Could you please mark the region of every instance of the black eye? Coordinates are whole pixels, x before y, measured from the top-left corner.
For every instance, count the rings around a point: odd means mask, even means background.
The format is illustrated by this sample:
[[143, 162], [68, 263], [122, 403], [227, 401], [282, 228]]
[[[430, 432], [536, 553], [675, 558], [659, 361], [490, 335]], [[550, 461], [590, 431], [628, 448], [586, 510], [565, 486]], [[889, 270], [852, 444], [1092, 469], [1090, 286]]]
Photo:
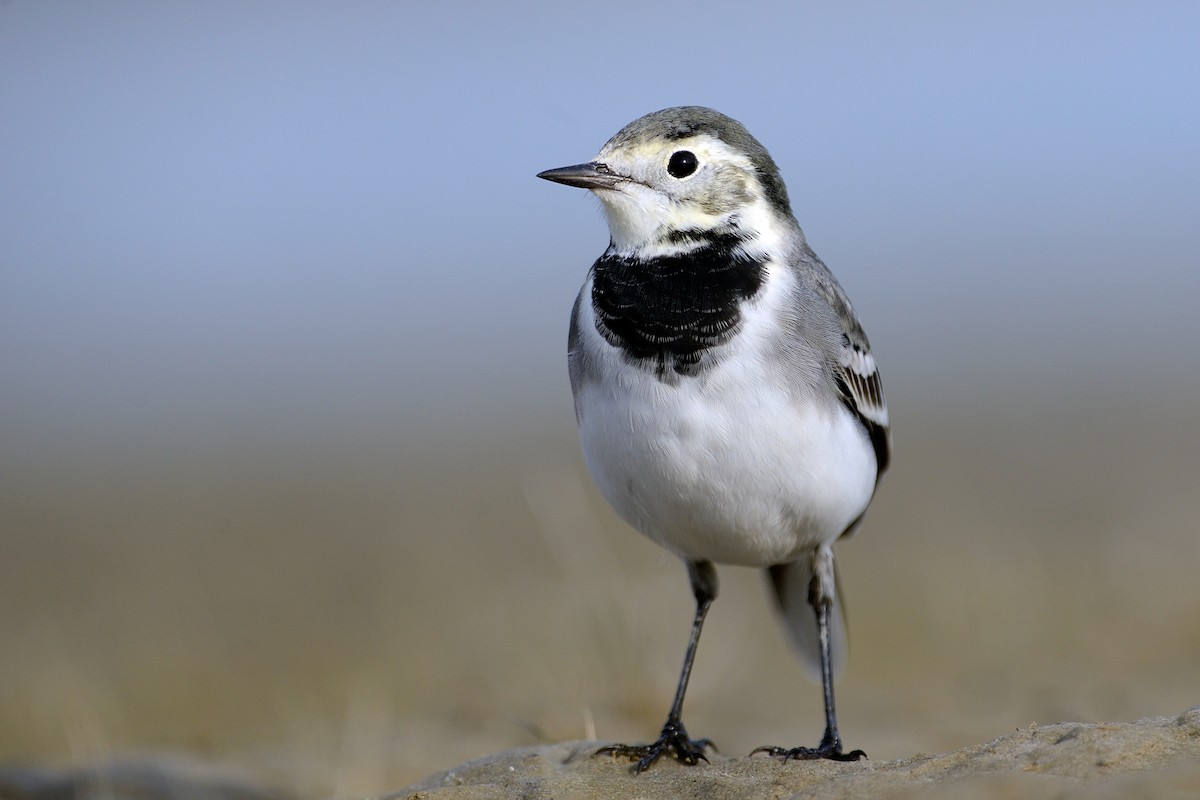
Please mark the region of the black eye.
[[684, 178], [694, 173], [698, 167], [698, 161], [695, 155], [691, 151], [681, 150], [672, 154], [668, 162], [667, 169], [670, 175], [678, 179]]

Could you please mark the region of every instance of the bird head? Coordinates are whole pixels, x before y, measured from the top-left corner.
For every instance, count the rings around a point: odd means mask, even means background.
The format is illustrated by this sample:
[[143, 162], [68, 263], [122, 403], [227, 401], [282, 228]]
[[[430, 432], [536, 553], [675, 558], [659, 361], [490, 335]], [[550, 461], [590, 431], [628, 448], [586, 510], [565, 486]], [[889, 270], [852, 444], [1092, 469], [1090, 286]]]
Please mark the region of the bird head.
[[591, 190], [603, 204], [614, 249], [621, 253], [647, 255], [661, 249], [678, 249], [681, 242], [731, 230], [748, 239], [782, 234], [782, 228], [795, 227], [785, 186], [771, 155], [740, 123], [712, 109], [692, 105], [659, 110], [633, 121], [612, 137], [591, 162], [539, 172], [539, 178]]

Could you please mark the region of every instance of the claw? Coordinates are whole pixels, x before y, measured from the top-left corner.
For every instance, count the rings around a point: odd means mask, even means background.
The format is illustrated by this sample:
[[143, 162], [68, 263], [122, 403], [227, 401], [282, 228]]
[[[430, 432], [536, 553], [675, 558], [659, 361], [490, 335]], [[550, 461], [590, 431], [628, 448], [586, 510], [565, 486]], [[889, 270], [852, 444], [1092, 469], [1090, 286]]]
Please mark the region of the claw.
[[823, 759], [846, 762], [867, 758], [865, 752], [858, 749], [846, 753], [842, 752], [840, 743], [837, 744], [824, 744], [816, 748], [798, 747], [789, 749], [775, 746], [766, 746], [758, 747], [748, 755], [752, 756], [761, 752], [773, 757], [779, 758], [785, 762], [789, 760], [814, 760]]
[[603, 747], [596, 751], [595, 755], [605, 754], [637, 761], [632, 770], [636, 774], [646, 771], [661, 757], [666, 753], [684, 765], [696, 765], [701, 761], [708, 762], [705, 750], [709, 748], [717, 749], [710, 739], [691, 740], [680, 723], [669, 721], [664, 727], [659, 739], [653, 743], [645, 745], [634, 745], [616, 744]]

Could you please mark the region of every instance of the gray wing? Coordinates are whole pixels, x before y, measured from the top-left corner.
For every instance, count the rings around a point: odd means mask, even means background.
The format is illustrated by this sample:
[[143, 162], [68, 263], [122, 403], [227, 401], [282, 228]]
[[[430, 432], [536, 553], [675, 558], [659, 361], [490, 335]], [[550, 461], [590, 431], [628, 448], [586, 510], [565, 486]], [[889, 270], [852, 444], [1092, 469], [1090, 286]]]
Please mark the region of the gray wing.
[[871, 441], [877, 461], [877, 482], [889, 465], [891, 451], [889, 418], [881, 380], [867, 337], [844, 291], [827, 267], [806, 245], [800, 267], [803, 275], [834, 313], [840, 326], [840, 345], [836, 350], [836, 363], [832, 364], [833, 379], [842, 401], [864, 427]]
[[568, 368], [571, 386], [575, 400], [576, 421], [579, 422], [582, 412], [579, 403], [579, 395], [581, 388], [585, 383], [595, 379], [593, 364], [587, 353], [580, 325], [581, 307], [590, 286], [591, 276], [590, 272], [572, 308], [570, 319], [568, 337]]

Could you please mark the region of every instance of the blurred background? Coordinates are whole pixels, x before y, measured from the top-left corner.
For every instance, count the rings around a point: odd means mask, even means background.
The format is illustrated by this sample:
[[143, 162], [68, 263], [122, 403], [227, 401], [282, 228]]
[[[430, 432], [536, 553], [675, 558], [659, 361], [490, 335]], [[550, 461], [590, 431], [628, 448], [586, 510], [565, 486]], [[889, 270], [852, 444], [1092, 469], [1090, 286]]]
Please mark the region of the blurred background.
[[[608, 235], [594, 199], [535, 179], [538, 170], [587, 160], [625, 122], [666, 105], [709, 104], [744, 122], [781, 164], [801, 226], [856, 302], [882, 368], [894, 426], [895, 458], [865, 525], [839, 548], [853, 648], [838, 700], [845, 742], [881, 760], [972, 745], [1030, 724], [1176, 714], [1200, 701], [1200, 459], [1200, 154], [1200, 7], [1190, 3], [962, 3], [558, 4], [8, 2], [0, 7], [0, 764], [79, 764], [135, 753], [182, 753], [243, 768], [277, 786], [308, 795], [379, 794], [498, 748], [588, 736], [642, 742], [657, 732], [670, 700], [692, 612], [683, 566], [621, 524], [594, 491], [578, 454], [564, 355], [569, 305]], [[689, 729], [735, 755], [764, 744], [814, 744], [821, 734], [821, 700], [777, 631], [757, 572], [725, 567], [685, 709]]]

